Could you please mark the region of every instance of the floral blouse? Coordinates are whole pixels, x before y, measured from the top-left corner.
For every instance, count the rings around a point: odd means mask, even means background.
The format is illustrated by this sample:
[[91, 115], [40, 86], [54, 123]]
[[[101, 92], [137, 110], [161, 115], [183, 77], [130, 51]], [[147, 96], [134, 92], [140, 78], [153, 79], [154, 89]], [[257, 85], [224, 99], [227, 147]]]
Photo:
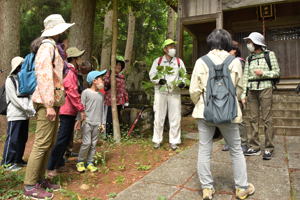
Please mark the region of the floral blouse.
[[[59, 53], [54, 40], [52, 39], [47, 39], [47, 42], [44, 40], [39, 49], [36, 55], [35, 62], [35, 69], [37, 81], [37, 85], [32, 97], [33, 102], [42, 104], [46, 107], [53, 107], [55, 100], [54, 90], [59, 89], [63, 90], [63, 69], [64, 63]], [[55, 56], [54, 61], [54, 67], [52, 61], [54, 56]], [[54, 54], [55, 50], [55, 55]]]
[[[126, 90], [126, 86], [125, 77], [123, 74], [116, 74], [116, 86], [117, 94], [116, 92], [117, 105], [122, 105], [126, 103], [128, 103], [129, 97], [128, 99], [128, 94]], [[105, 105], [110, 106], [111, 106], [111, 89], [110, 84], [111, 86], [110, 77], [111, 71], [108, 71], [104, 77], [104, 82], [105, 86], [109, 88], [106, 92], [105, 99]]]

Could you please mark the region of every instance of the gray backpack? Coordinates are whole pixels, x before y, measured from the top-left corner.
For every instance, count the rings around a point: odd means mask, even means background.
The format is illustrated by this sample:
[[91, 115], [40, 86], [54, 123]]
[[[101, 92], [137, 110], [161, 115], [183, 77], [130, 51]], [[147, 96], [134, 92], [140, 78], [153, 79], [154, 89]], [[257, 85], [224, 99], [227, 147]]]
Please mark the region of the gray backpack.
[[237, 115], [236, 89], [233, 85], [228, 66], [236, 58], [230, 55], [226, 58], [222, 64], [215, 65], [207, 55], [200, 58], [205, 62], [209, 69], [209, 76], [207, 81], [206, 92], [206, 99], [203, 98], [205, 103], [204, 112], [204, 117], [206, 121], [211, 122], [215, 124], [226, 123], [230, 123]]

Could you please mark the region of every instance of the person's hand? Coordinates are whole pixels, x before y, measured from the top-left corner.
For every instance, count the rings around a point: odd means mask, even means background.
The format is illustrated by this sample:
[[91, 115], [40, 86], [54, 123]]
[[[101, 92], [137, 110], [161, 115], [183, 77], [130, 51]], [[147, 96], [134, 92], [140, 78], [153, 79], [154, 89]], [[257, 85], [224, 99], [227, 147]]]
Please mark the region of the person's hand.
[[255, 69], [257, 70], [254, 70], [254, 73], [258, 76], [262, 76], [263, 75], [263, 71], [259, 69]]
[[106, 125], [103, 124], [99, 125], [98, 129], [100, 133], [104, 133], [105, 131], [105, 126]]
[[47, 108], [46, 111], [46, 117], [51, 121], [55, 121], [56, 117], [56, 112], [54, 108]]
[[127, 102], [123, 105], [126, 107], [130, 106], [129, 105], [129, 102]]
[[177, 86], [181, 89], [183, 89], [185, 87], [185, 83], [183, 82], [182, 82]]
[[34, 117], [36, 112], [33, 108], [28, 108], [26, 111], [26, 115], [29, 117]]
[[165, 85], [167, 83], [166, 79], [160, 79], [159, 82], [160, 85]]
[[79, 120], [77, 120], [74, 126], [74, 130], [80, 130], [81, 126], [81, 121]]
[[242, 100], [241, 98], [241, 101], [244, 107], [245, 107], [245, 106], [247, 102], [247, 98], [243, 98]]
[[81, 113], [80, 111], [80, 115], [81, 121], [82, 121], [86, 119], [86, 115], [84, 111], [82, 111]]

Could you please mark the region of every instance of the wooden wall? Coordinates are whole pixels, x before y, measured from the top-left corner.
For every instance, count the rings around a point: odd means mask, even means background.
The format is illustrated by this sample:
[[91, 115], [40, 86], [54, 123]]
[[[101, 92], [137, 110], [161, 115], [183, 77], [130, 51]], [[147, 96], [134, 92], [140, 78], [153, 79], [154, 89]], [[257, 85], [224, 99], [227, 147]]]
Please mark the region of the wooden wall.
[[[274, 31], [289, 32], [289, 30], [300, 30], [300, 1], [296, 2], [275, 4], [276, 12], [276, 19], [265, 23], [266, 31], [266, 41], [268, 48], [276, 53], [281, 69], [281, 76], [284, 78], [300, 78], [300, 31], [297, 32], [295, 38], [292, 37], [277, 39], [272, 36]], [[236, 40], [241, 43], [242, 56], [246, 57], [249, 53], [244, 42], [243, 38], [247, 36], [253, 31], [262, 32], [262, 22], [257, 19], [257, 7], [250, 7], [248, 8], [244, 8], [223, 12], [224, 20], [224, 28], [231, 32], [234, 40]], [[204, 23], [191, 24], [185, 25], [185, 28], [195, 36], [197, 41], [195, 44], [198, 44], [196, 50], [193, 60], [197, 57], [200, 57], [208, 51], [205, 40], [207, 36], [214, 28], [214, 22], [202, 22]]]
[[187, 17], [196, 16], [214, 13], [221, 12], [222, 10], [221, 4], [221, 0], [184, 0], [182, 4], [182, 17]]

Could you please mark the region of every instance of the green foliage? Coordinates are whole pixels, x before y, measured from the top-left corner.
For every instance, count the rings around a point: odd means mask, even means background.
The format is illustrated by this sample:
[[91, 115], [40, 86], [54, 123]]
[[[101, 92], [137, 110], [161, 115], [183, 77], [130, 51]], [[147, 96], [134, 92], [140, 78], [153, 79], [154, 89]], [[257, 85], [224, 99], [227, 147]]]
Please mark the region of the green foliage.
[[110, 193], [106, 196], [110, 198], [115, 198], [117, 195], [117, 193], [112, 192], [114, 193]]
[[109, 151], [103, 151], [99, 152], [96, 152], [94, 157], [94, 161], [95, 165], [100, 165], [105, 167], [106, 165], [106, 156], [108, 152], [109, 154]]
[[61, 189], [60, 191], [63, 196], [66, 197], [71, 200], [81, 200], [80, 196], [76, 193], [74, 192], [69, 190]]
[[5, 171], [5, 168], [6, 166], [1, 165], [0, 168], [0, 200], [8, 199], [12, 199], [12, 198], [16, 199], [20, 199], [21, 198], [23, 193], [22, 189], [17, 189], [15, 188], [20, 188], [23, 183], [24, 177], [24, 172], [11, 172]]
[[168, 199], [164, 196], [160, 196], [156, 199], [159, 200], [166, 200]]
[[29, 51], [30, 44], [33, 40], [41, 35], [41, 32], [44, 28], [43, 21], [49, 14], [57, 13], [62, 15], [66, 21], [70, 21], [71, 11], [71, 1], [51, 0], [42, 0], [44, 1], [36, 0], [28, 0], [22, 1], [21, 12], [21, 38], [20, 42], [21, 46], [21, 56], [26, 55]]
[[150, 165], [141, 165], [136, 168], [140, 171], [149, 171], [147, 170], [151, 169], [152, 166]]
[[123, 184], [125, 181], [125, 177], [123, 176], [117, 176], [115, 180], [116, 183], [119, 184]]

